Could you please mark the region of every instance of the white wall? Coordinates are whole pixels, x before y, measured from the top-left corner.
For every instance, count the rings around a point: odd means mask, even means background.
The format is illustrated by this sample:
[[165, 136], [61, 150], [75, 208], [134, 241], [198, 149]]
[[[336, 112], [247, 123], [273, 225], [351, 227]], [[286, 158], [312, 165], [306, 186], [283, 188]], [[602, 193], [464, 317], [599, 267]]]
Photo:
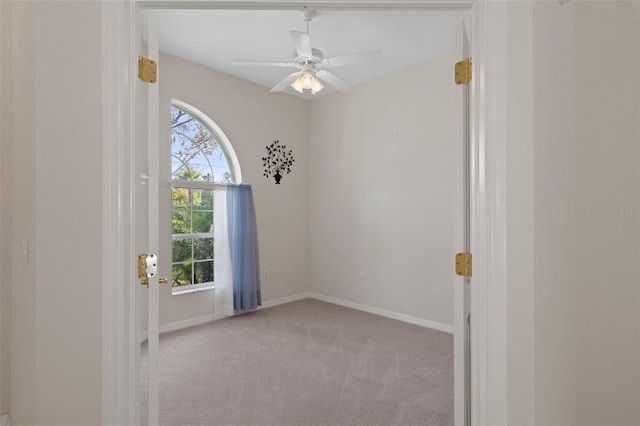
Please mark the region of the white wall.
[[[11, 207], [3, 207], [0, 211], [0, 416], [9, 412], [10, 355], [11, 327], [10, 329], [11, 313], [10, 270], [11, 264], [10, 252], [11, 248]], [[0, 2], [0, 108], [1, 112], [0, 117], [0, 206], [10, 206], [11, 200], [11, 155], [10, 144], [11, 136], [10, 131], [11, 121], [9, 112], [11, 108], [10, 98], [11, 86], [10, 73], [11, 69], [10, 58], [10, 24], [11, 26], [9, 2]]]
[[[12, 354], [11, 413], [13, 424], [81, 425], [99, 424], [101, 396], [101, 123], [101, 73], [100, 5], [96, 2], [18, 2], [12, 4], [11, 172], [12, 176], [11, 297]], [[28, 265], [20, 257], [23, 233], [29, 233], [30, 256]]]
[[[161, 122], [169, 123], [171, 98], [176, 98], [198, 108], [216, 122], [231, 141], [239, 160], [244, 182], [252, 184], [257, 218], [261, 269], [271, 271], [270, 279], [262, 281], [263, 302], [308, 291], [309, 286], [307, 253], [308, 241], [308, 207], [307, 184], [308, 177], [307, 146], [308, 105], [305, 101], [283, 94], [273, 94], [263, 87], [162, 53], [159, 64], [160, 104]], [[208, 291], [172, 296], [170, 287], [162, 286], [160, 293], [161, 325], [212, 314], [214, 307], [214, 291]], [[265, 146], [277, 139], [292, 150], [295, 160], [291, 174], [285, 175], [280, 186], [262, 176], [262, 158], [266, 153]], [[160, 209], [161, 231], [164, 241], [160, 255], [162, 259], [171, 259], [170, 244], [170, 188], [161, 184], [161, 202], [168, 208]], [[170, 178], [170, 130], [168, 125], [162, 128], [160, 136], [166, 165], [161, 176], [161, 182], [168, 182]], [[171, 273], [170, 262], [161, 262], [161, 273], [168, 277]]]
[[534, 126], [534, 175], [535, 277], [535, 378], [536, 424], [569, 425], [576, 423], [576, 371], [575, 295], [576, 287], [574, 221], [576, 217], [574, 198], [576, 188], [575, 173], [575, 151], [573, 81], [575, 76], [573, 60], [574, 41], [572, 3], [562, 6], [555, 2], [536, 2], [533, 6]]
[[[534, 122], [535, 334], [535, 423], [553, 425], [617, 425], [640, 424], [640, 326], [639, 322], [640, 298], [638, 282], [640, 250], [640, 218], [633, 213], [640, 205], [639, 146], [640, 86], [634, 76], [640, 75], [640, 5], [636, 2], [605, 1], [601, 2], [571, 2], [562, 6], [555, 2], [533, 2]], [[631, 210], [631, 216], [624, 216], [624, 210]], [[612, 216], [622, 210], [623, 217]]]
[[509, 425], [533, 425], [535, 405], [534, 322], [534, 195], [533, 95], [533, 75], [531, 2], [510, 2], [507, 9], [506, 72], [505, 90], [507, 95], [506, 140], [506, 155], [509, 160], [506, 165], [506, 209], [508, 214], [506, 223], [507, 253], [507, 313], [509, 320], [507, 326], [507, 352], [508, 356], [507, 375], [508, 394], [507, 419]]
[[[453, 177], [463, 166], [453, 164], [452, 145], [459, 142], [456, 132], [462, 121], [459, 91], [452, 78], [453, 55], [448, 55], [356, 87], [346, 94], [335, 94], [314, 101], [310, 107], [309, 152], [310, 273], [313, 291], [326, 295], [449, 325], [453, 325], [453, 258]], [[360, 282], [360, 273], [364, 273], [364, 282]]]
[[35, 152], [36, 139], [35, 98], [35, 46], [36, 42], [35, 23], [36, 8], [35, 3], [11, 3], [12, 32], [11, 37], [11, 135], [11, 213], [12, 217], [11, 232], [11, 327], [11, 400], [10, 411], [15, 424], [36, 424], [36, 411], [33, 407], [36, 400], [36, 298], [35, 294], [36, 278], [35, 272], [36, 252], [31, 252], [30, 264], [25, 264], [20, 257], [21, 239], [23, 233], [27, 232], [31, 235], [30, 246], [35, 248], [35, 207], [36, 203]]
[[[95, 312], [101, 312], [101, 234], [102, 230], [101, 187], [101, 86], [94, 83], [101, 70], [101, 36], [92, 30], [101, 26], [100, 4], [96, 2], [80, 3], [72, 2], [38, 3], [36, 18], [36, 181], [36, 241], [34, 245], [37, 258], [36, 269], [36, 356], [37, 376], [36, 399], [37, 406], [36, 423], [49, 425], [98, 424], [101, 403], [101, 318]], [[68, 382], [70, 377], [72, 385], [65, 388], [61, 397], [60, 384]]]
[[[260, 236], [261, 269], [273, 272], [275, 278], [262, 282], [264, 299], [269, 300], [311, 290], [327, 295], [451, 325], [452, 320], [453, 176], [452, 152], [456, 128], [460, 121], [458, 89], [451, 81], [451, 55], [356, 88], [348, 95], [337, 94], [309, 103], [281, 94], [272, 94], [261, 87], [163, 53], [160, 63], [161, 112], [168, 122], [170, 99], [174, 97], [193, 105], [209, 115], [229, 137], [239, 157], [245, 181], [253, 184]], [[213, 291], [173, 296], [170, 288], [161, 289], [161, 325], [209, 315], [213, 312]], [[293, 171], [279, 187], [261, 176], [261, 160], [265, 145], [275, 138], [293, 149], [296, 160]], [[410, 85], [421, 78], [426, 81], [417, 93]], [[162, 201], [169, 205], [169, 188], [163, 185]], [[161, 210], [161, 223], [169, 223], [168, 211]], [[161, 135], [161, 140], [170, 140], [168, 126]], [[167, 243], [170, 237], [168, 226], [161, 229]], [[168, 265], [161, 265], [163, 275], [171, 274]], [[327, 229], [327, 220], [332, 220], [337, 229]], [[160, 254], [165, 260], [171, 254], [168, 249]], [[359, 273], [364, 272], [365, 282], [359, 283]], [[168, 166], [162, 181], [169, 181]], [[312, 252], [307, 265], [307, 246]], [[168, 159], [169, 147], [166, 143], [164, 154]]]
[[[575, 2], [575, 72], [575, 109], [576, 127], [575, 164], [576, 175], [575, 196], [576, 204], [571, 216], [576, 225], [576, 290], [572, 298], [576, 308], [576, 329], [577, 425], [619, 425], [640, 424], [640, 324], [638, 320], [640, 288], [640, 164], [640, 28], [640, 3], [624, 1], [599, 1], [595, 2]], [[632, 211], [632, 216], [615, 216], [625, 210]]]

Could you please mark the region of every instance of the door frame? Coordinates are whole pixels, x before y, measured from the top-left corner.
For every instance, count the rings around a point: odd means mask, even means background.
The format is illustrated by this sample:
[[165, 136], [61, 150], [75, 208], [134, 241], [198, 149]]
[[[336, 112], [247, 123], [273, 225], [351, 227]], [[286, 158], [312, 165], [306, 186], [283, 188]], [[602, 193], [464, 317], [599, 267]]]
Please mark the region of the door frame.
[[507, 374], [506, 223], [506, 94], [504, 84], [506, 73], [506, 3], [487, 0], [453, 0], [449, 1], [419, 0], [409, 3], [389, 1], [346, 1], [316, 0], [312, 4], [296, 1], [242, 0], [168, 1], [102, 0], [102, 229], [102, 425], [137, 425], [137, 386], [135, 289], [137, 285], [136, 256], [132, 249], [135, 224], [133, 190], [138, 181], [134, 165], [135, 119], [134, 87], [137, 76], [137, 52], [134, 38], [137, 6], [148, 8], [288, 9], [305, 7], [314, 8], [386, 10], [397, 9], [466, 9], [471, 11], [472, 19], [473, 79], [471, 83], [471, 249], [475, 260], [471, 287], [471, 309], [473, 316], [471, 331], [472, 403], [471, 412], [472, 424], [507, 424]]

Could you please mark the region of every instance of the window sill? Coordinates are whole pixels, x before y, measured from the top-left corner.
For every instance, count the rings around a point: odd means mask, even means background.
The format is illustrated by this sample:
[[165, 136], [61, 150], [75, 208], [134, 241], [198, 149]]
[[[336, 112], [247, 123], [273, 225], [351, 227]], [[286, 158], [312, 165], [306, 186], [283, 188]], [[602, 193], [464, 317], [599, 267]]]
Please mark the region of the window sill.
[[205, 291], [213, 290], [216, 287], [213, 285], [207, 285], [209, 286], [205, 286], [196, 288], [192, 288], [182, 289], [178, 287], [172, 290], [172, 296], [187, 294], [195, 293]]

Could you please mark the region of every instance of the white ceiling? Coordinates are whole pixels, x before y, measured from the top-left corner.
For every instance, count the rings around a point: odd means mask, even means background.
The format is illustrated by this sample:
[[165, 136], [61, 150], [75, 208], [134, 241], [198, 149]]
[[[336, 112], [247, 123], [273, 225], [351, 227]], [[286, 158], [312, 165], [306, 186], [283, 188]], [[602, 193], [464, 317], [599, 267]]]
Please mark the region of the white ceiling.
[[[269, 89], [296, 69], [292, 68], [241, 66], [231, 66], [231, 60], [250, 60], [288, 62], [295, 56], [289, 30], [306, 31], [306, 25], [298, 10], [280, 10], [276, 11], [260, 10], [144, 10], [145, 15], [155, 17], [159, 34], [160, 50], [185, 59], [261, 85]], [[403, 69], [446, 53], [451, 49], [452, 23], [464, 16], [464, 12], [434, 11], [336, 11], [322, 10], [311, 21], [309, 31], [312, 47], [321, 50], [326, 58], [365, 51], [378, 50], [383, 54], [381, 60], [371, 64], [331, 68], [331, 73], [354, 85]], [[328, 84], [325, 89], [314, 96], [309, 93], [301, 95], [289, 87], [284, 93], [310, 100], [335, 92]]]

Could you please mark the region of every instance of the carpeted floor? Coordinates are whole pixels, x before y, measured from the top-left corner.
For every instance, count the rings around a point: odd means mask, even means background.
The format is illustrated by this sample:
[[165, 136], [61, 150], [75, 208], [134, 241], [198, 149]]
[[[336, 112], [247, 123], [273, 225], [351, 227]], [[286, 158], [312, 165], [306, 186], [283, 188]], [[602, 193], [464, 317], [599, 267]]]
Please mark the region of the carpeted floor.
[[311, 299], [307, 299], [162, 335], [160, 341], [160, 423], [167, 426], [208, 425], [269, 425], [280, 426], [327, 425], [433, 425], [444, 426], [453, 424], [453, 335], [447, 334]]

